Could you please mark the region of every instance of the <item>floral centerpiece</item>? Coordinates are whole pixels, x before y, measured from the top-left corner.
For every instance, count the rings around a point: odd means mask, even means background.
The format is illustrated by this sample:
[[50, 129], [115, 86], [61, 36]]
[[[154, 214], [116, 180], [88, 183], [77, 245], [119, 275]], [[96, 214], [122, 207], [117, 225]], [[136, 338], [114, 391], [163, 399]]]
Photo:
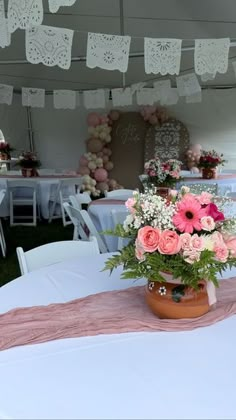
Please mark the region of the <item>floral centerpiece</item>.
[[180, 180], [180, 173], [182, 162], [174, 159], [170, 159], [164, 162], [163, 163], [157, 155], [155, 158], [150, 160], [145, 163], [144, 168], [144, 172], [147, 176], [146, 182], [149, 187], [153, 186], [158, 187], [162, 187], [173, 188], [178, 180]]
[[3, 160], [7, 160], [11, 159], [11, 154], [10, 156], [11, 151], [15, 150], [10, 146], [10, 144], [8, 142], [2, 141], [0, 143], [0, 159]]
[[38, 169], [41, 165], [41, 163], [36, 154], [32, 152], [28, 151], [27, 152], [23, 152], [19, 158], [18, 162], [17, 160], [17, 165], [19, 165], [22, 169], [22, 175], [25, 177], [31, 177], [38, 176], [37, 167]]
[[[148, 278], [147, 295], [147, 301], [153, 311], [160, 316], [174, 318], [199, 316], [207, 312], [215, 300], [214, 286], [218, 286], [217, 275], [229, 267], [236, 266], [236, 234], [233, 233], [236, 225], [235, 220], [226, 220], [216, 196], [206, 192], [197, 195], [190, 193], [188, 187], [182, 187], [180, 192], [170, 200], [148, 193], [136, 193], [126, 203], [129, 213], [123, 225], [117, 225], [113, 234], [130, 238], [130, 243], [115, 255], [106, 261], [105, 268], [111, 270], [123, 264], [123, 272], [121, 278], [126, 279]], [[169, 305], [171, 309], [169, 314]]]
[[216, 178], [217, 176], [217, 167], [221, 165], [223, 166], [226, 161], [227, 160], [223, 159], [223, 154], [219, 154], [214, 150], [209, 151], [203, 150], [201, 153], [200, 160], [199, 158], [198, 166], [202, 171], [203, 178], [209, 179], [212, 178]]

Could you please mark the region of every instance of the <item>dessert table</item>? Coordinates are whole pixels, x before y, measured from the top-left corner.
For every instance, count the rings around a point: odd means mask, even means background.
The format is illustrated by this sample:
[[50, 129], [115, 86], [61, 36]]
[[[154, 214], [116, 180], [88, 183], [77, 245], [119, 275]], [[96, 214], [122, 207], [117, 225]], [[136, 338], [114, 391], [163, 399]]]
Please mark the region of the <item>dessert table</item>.
[[[0, 404], [0, 418], [5, 419], [220, 419], [236, 419], [235, 393], [236, 377], [235, 353], [236, 337], [234, 333], [236, 326], [236, 316], [210, 326], [189, 331], [177, 332], [128, 333], [56, 340], [38, 344], [14, 347], [0, 352], [0, 373], [1, 381]], [[106, 272], [101, 272], [108, 254], [94, 256], [91, 264], [91, 257], [69, 261], [44, 268], [18, 278], [0, 289], [0, 313], [19, 307], [63, 302], [108, 290], [117, 290], [144, 284], [146, 280], [120, 280], [121, 269], [114, 270], [111, 276]], [[236, 274], [233, 270], [226, 273], [226, 278]]]
[[[51, 196], [53, 195], [60, 180], [73, 178], [78, 180], [78, 185], [82, 184], [81, 176], [77, 175], [60, 175], [56, 174], [54, 175], [43, 175], [39, 177], [27, 178], [21, 176], [13, 175], [12, 176], [0, 175], [0, 189], [7, 189], [7, 181], [12, 179], [17, 180], [17, 179], [27, 181], [37, 181], [38, 185], [38, 199], [40, 206], [41, 216], [45, 219], [49, 219], [49, 201]], [[6, 194], [6, 197], [2, 206], [1, 205], [0, 217], [5, 217], [9, 216], [9, 211], [8, 194]]]

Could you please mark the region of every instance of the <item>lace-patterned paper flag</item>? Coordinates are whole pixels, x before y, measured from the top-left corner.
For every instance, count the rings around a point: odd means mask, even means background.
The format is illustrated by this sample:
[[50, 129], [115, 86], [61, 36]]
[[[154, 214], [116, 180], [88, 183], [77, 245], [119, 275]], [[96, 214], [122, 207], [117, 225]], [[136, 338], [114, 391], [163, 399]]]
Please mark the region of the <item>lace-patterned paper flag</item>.
[[180, 96], [190, 96], [196, 93], [201, 92], [201, 87], [198, 81], [198, 79], [195, 73], [190, 73], [185, 75], [177, 77], [176, 78], [176, 82], [179, 95]]
[[136, 92], [136, 96], [137, 104], [140, 105], [153, 105], [155, 101], [155, 90], [152, 88], [142, 88]]
[[172, 74], [170, 75], [179, 74], [180, 68], [181, 54], [181, 50], [182, 40], [178, 39], [162, 39], [148, 38], [144, 38], [144, 46], [145, 68], [145, 72], [148, 74], [152, 73], [155, 74], [160, 73], [161, 75]]
[[62, 5], [63, 6], [72, 6], [75, 2], [77, 0], [49, 0], [49, 9], [51, 13], [56, 13]]
[[26, 88], [22, 87], [22, 105], [25, 106], [36, 107], [43, 108], [45, 105], [45, 90], [43, 89]]
[[13, 96], [13, 86], [2, 84], [0, 84], [0, 104], [5, 104], [10, 105], [12, 104]]
[[11, 41], [11, 34], [9, 33], [8, 26], [8, 22], [5, 16], [4, 0], [0, 0], [0, 47], [3, 48], [10, 45]]
[[8, 27], [10, 32], [13, 33], [17, 28], [24, 29], [30, 28], [33, 25], [40, 25], [43, 20], [43, 7], [42, 0], [9, 0], [8, 7]]
[[94, 109], [105, 108], [106, 101], [105, 100], [105, 93], [103, 89], [99, 89], [97, 90], [91, 91], [87, 91], [83, 92], [84, 101], [84, 105], [86, 109]]
[[76, 92], [71, 90], [54, 90], [53, 95], [54, 108], [59, 109], [75, 109], [76, 107]]
[[26, 56], [28, 61], [34, 64], [43, 63], [44, 65], [52, 67], [57, 65], [63, 69], [69, 69], [71, 64], [71, 53], [73, 37], [74, 31], [69, 29], [62, 28], [58, 28], [42, 25], [40, 26], [36, 26], [26, 31]]
[[228, 68], [228, 60], [230, 44], [230, 38], [223, 38], [221, 39], [201, 39], [195, 40], [194, 62], [196, 74], [201, 75], [206, 74], [204, 73], [216, 74], [216, 72], [222, 73], [226, 73]]
[[155, 102], [158, 101], [160, 101], [163, 105], [167, 99], [171, 94], [170, 92], [171, 90], [171, 82], [168, 78], [168, 80], [161, 80], [153, 83], [154, 88]]
[[202, 81], [202, 82], [206, 82], [211, 80], [215, 80], [214, 79], [216, 75], [217, 74], [204, 73], [206, 74], [201, 75], [200, 77]]
[[87, 50], [87, 59], [86, 63], [87, 67], [92, 68], [99, 67], [106, 70], [118, 70], [122, 72], [126, 72], [128, 67], [129, 51], [130, 47], [131, 37], [129, 36], [120, 36], [105, 34], [92, 33], [88, 33]]
[[190, 96], [188, 96], [184, 99], [186, 99], [186, 103], [198, 103], [202, 102], [202, 92], [198, 92]]
[[132, 105], [133, 99], [131, 88], [126, 88], [124, 89], [121, 88], [117, 89], [113, 89], [112, 92], [113, 107], [120, 106], [127, 106]]

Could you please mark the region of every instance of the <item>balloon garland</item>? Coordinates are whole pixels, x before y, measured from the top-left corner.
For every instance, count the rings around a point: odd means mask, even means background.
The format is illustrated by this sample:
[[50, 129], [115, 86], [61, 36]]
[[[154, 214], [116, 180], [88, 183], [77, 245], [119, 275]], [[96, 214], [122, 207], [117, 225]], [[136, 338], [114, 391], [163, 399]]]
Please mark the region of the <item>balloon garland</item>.
[[113, 110], [107, 115], [100, 115], [94, 112], [87, 115], [87, 119], [89, 138], [86, 142], [87, 152], [80, 159], [78, 173], [83, 175], [83, 179], [82, 190], [91, 193], [95, 196], [98, 196], [105, 191], [121, 188], [123, 188], [115, 179], [109, 179], [109, 172], [113, 169], [114, 165], [111, 159], [112, 152], [109, 146], [111, 139], [112, 123], [120, 118], [120, 111]]
[[[113, 169], [114, 165], [111, 159], [112, 152], [109, 146], [112, 139], [111, 135], [113, 123], [120, 119], [120, 112], [116, 110], [111, 110], [109, 114], [101, 115], [95, 112], [89, 113], [87, 117], [88, 131], [89, 137], [86, 143], [87, 153], [80, 157], [78, 173], [83, 176], [82, 190], [86, 191], [95, 196], [98, 196], [105, 191], [123, 188], [115, 179], [109, 179], [109, 172]], [[157, 125], [161, 125], [168, 120], [168, 115], [165, 109], [154, 106], [146, 106], [141, 109], [140, 113], [144, 120], [154, 126]]]

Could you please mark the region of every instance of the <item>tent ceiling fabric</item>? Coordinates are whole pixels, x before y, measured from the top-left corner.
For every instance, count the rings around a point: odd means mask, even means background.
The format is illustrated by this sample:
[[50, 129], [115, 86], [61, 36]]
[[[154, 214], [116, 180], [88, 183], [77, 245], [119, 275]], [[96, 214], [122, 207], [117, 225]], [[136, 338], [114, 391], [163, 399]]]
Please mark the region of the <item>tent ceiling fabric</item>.
[[[123, 0], [124, 18], [124, 34], [140, 38], [132, 38], [130, 53], [143, 52], [144, 37], [177, 38], [188, 40], [183, 42], [184, 46], [194, 45], [194, 38], [218, 38], [225, 37], [236, 38], [235, 24], [236, 20], [236, 0], [206, 0], [202, 1], [190, 0]], [[12, 36], [11, 46], [0, 50], [0, 82], [12, 84], [15, 88], [30, 87], [44, 88], [48, 90], [59, 89], [94, 89], [104, 87], [113, 88], [122, 86], [122, 74], [117, 71], [109, 71], [98, 69], [88, 69], [85, 62], [73, 62], [69, 70], [62, 70], [56, 67], [50, 68], [42, 65], [22, 64], [1, 64], [1, 61], [10, 60], [25, 60], [25, 32], [18, 29]], [[43, 0], [44, 6], [44, 17], [43, 24], [58, 27], [62, 27], [81, 31], [114, 34], [120, 34], [120, 0], [77, 0], [72, 7], [61, 7], [57, 13], [53, 14], [48, 11], [48, 0]], [[159, 76], [144, 74], [144, 57], [129, 58], [129, 64], [125, 79], [127, 85], [141, 81], [149, 81], [156, 80]], [[75, 32], [71, 57], [86, 56], [87, 34]], [[216, 79], [206, 84], [221, 85], [236, 84], [236, 79], [230, 62], [227, 74], [223, 75], [217, 75]], [[182, 52], [181, 67], [181, 72], [193, 70], [193, 51]], [[230, 57], [236, 59], [236, 47], [230, 47]], [[8, 0], [4, 3], [7, 7]]]

